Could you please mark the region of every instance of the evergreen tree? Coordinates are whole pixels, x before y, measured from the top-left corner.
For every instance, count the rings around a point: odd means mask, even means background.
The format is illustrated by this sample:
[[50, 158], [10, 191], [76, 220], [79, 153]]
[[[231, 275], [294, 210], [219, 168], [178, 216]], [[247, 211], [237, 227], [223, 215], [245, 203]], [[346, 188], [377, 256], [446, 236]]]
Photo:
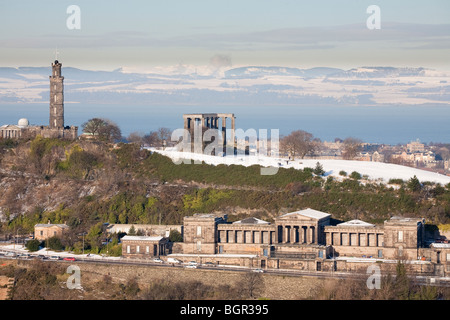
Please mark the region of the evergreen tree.
[[408, 189], [409, 189], [414, 192], [417, 192], [421, 190], [422, 186], [418, 178], [417, 178], [415, 174], [414, 177], [409, 180], [407, 185]]
[[127, 234], [128, 235], [136, 235], [137, 233], [135, 228], [134, 225], [132, 225]]
[[323, 169], [323, 167], [320, 163], [319, 161], [318, 163], [317, 161], [316, 166], [313, 172], [315, 172], [313, 173], [319, 176], [321, 176], [326, 173], [325, 172]]

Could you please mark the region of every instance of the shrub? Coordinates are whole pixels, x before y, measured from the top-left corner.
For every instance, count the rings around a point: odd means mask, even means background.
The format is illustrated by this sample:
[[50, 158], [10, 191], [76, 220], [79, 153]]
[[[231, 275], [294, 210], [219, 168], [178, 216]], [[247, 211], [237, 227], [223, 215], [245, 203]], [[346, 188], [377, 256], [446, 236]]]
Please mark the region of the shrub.
[[169, 237], [170, 241], [175, 242], [182, 242], [183, 240], [183, 238], [181, 234], [178, 230], [174, 229], [173, 228], [170, 232]]
[[361, 174], [355, 171], [354, 171], [350, 174], [350, 178], [354, 179], [355, 180], [360, 180], [362, 178]]
[[58, 237], [54, 236], [46, 240], [46, 244], [47, 248], [51, 249], [52, 250], [60, 251], [64, 249], [63, 245], [62, 245], [61, 241]]
[[26, 243], [26, 247], [29, 251], [33, 252], [38, 251], [41, 244], [41, 241], [34, 239], [35, 240], [31, 240]]
[[400, 179], [389, 179], [388, 184], [395, 184], [402, 185], [404, 184], [404, 180]]
[[343, 170], [342, 169], [339, 173], [339, 175], [343, 176], [347, 176], [347, 172]]

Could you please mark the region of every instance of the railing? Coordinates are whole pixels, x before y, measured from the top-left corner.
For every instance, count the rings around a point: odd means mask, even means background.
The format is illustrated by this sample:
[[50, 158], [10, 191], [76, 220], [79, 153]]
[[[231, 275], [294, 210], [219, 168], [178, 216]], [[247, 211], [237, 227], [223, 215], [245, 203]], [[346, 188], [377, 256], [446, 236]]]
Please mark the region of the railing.
[[316, 258], [316, 254], [312, 253], [282, 253], [272, 252], [271, 255], [272, 258], [283, 258], [302, 259], [306, 260], [306, 259], [310, 260], [314, 260]]

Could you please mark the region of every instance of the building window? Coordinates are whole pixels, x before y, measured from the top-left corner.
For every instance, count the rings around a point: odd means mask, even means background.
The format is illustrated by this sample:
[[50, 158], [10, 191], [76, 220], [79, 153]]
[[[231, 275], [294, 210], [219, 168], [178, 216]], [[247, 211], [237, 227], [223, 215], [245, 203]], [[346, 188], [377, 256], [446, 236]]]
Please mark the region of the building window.
[[383, 257], [382, 252], [382, 250], [378, 250], [378, 258], [382, 258]]
[[149, 246], [146, 246], [146, 253], [149, 254], [150, 253], [150, 249]]
[[136, 253], [140, 253], [140, 246], [136, 246]]
[[43, 231], [41, 230], [40, 232], [40, 236], [43, 236]]
[[318, 256], [319, 258], [323, 258], [323, 251], [321, 250], [318, 251]]
[[219, 254], [222, 254], [223, 252], [223, 246], [219, 246]]
[[201, 251], [201, 241], [197, 241], [197, 251]]
[[131, 252], [130, 247], [128, 244], [127, 249], [127, 253], [130, 253]]
[[201, 226], [197, 226], [197, 236], [201, 236], [202, 232], [202, 227]]
[[403, 240], [403, 231], [398, 231], [398, 242], [402, 242]]
[[267, 257], [268, 257], [268, 249], [266, 248], [264, 249], [263, 250], [263, 255]]
[[449, 262], [450, 262], [450, 253], [447, 253], [446, 256], [446, 261]]

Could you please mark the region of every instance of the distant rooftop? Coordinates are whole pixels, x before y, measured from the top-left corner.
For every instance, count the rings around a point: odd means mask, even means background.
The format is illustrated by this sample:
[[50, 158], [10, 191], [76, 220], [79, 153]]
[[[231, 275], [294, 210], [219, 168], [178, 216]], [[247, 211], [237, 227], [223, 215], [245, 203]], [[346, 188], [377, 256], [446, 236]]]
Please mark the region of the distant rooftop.
[[288, 216], [291, 215], [295, 215], [297, 214], [312, 218], [320, 220], [321, 219], [332, 216], [330, 214], [316, 210], [309, 208], [306, 209], [297, 211], [289, 213], [287, 213], [281, 216], [282, 217]]
[[260, 225], [263, 224], [267, 225], [271, 223], [268, 222], [254, 217], [248, 217], [250, 218], [246, 218], [239, 221], [233, 222], [233, 224], [256, 224]]
[[373, 224], [368, 223], [361, 220], [355, 219], [356, 220], [352, 220], [342, 223], [341, 223], [336, 226], [349, 227], [375, 227], [375, 225]]
[[148, 241], [159, 241], [164, 238], [161, 236], [131, 236], [127, 235], [123, 237], [122, 236], [121, 240], [131, 240]]
[[67, 228], [69, 227], [65, 224], [36, 224], [35, 227], [39, 227], [43, 228], [57, 226], [63, 228]]

